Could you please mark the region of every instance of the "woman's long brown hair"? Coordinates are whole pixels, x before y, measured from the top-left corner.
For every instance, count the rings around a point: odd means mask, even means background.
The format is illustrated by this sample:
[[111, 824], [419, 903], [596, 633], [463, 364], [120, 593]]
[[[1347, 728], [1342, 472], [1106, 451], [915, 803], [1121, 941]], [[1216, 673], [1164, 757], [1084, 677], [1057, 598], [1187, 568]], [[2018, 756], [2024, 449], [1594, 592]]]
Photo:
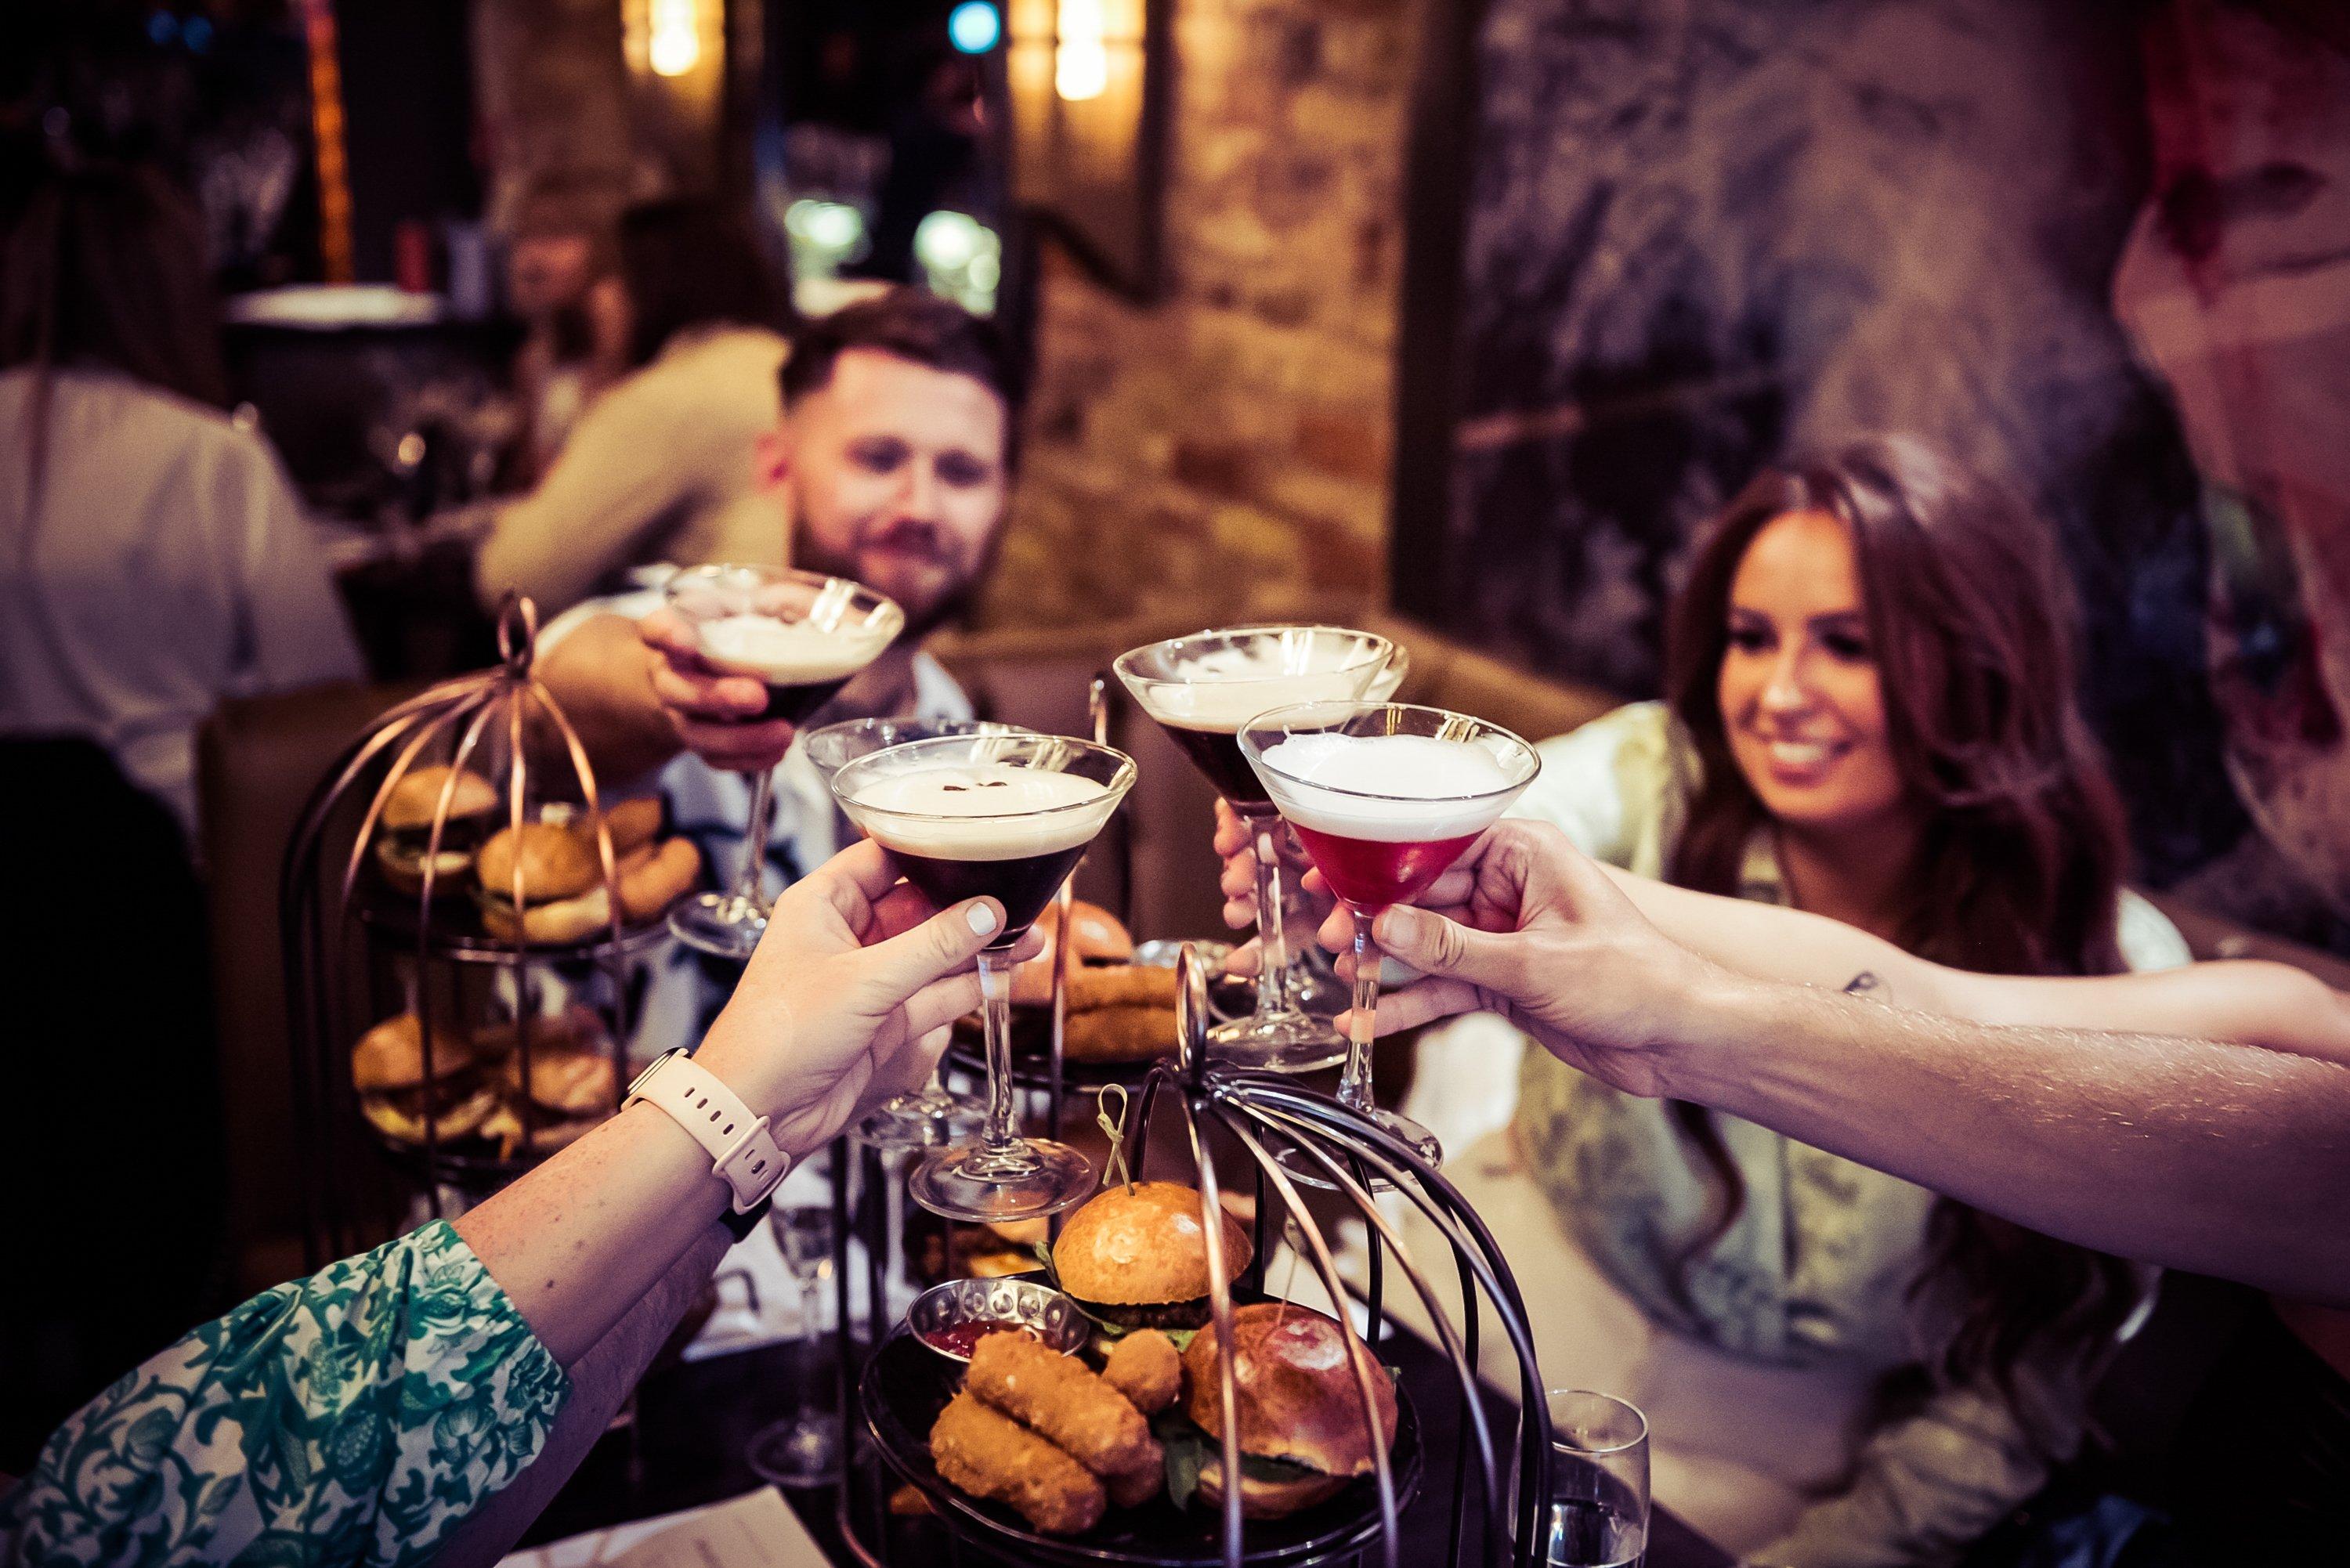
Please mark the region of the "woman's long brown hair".
[[[2115, 925], [2126, 854], [2125, 818], [2099, 751], [2075, 705], [2073, 600], [2049, 533], [2012, 497], [1914, 439], [1871, 438], [1761, 474], [1731, 503], [1701, 545], [1671, 616], [1667, 659], [1667, 700], [1693, 744], [1699, 773], [1667, 873], [1679, 885], [1736, 896], [1747, 844], [1771, 819], [1732, 758], [1718, 694], [1732, 580], [1751, 542], [1773, 520], [1795, 512], [1825, 513], [1844, 524], [1854, 548], [1871, 648], [1882, 681], [1890, 744], [1923, 834], [1891, 937], [1910, 952], [1962, 969], [2017, 974], [2107, 974], [2122, 968]], [[1915, 1289], [1960, 1303], [1958, 1326], [1930, 1370], [1946, 1382], [1989, 1386], [2023, 1408], [2013, 1372], [2025, 1356], [2094, 1359], [2135, 1303], [2127, 1265], [2019, 1228], [1943, 1198], [1929, 1220], [1929, 1262]], [[1724, 1189], [1712, 1228], [1690, 1251], [1701, 1251], [1728, 1230], [1744, 1203], [1744, 1189], [1709, 1111], [1682, 1104], [1676, 1114]]]

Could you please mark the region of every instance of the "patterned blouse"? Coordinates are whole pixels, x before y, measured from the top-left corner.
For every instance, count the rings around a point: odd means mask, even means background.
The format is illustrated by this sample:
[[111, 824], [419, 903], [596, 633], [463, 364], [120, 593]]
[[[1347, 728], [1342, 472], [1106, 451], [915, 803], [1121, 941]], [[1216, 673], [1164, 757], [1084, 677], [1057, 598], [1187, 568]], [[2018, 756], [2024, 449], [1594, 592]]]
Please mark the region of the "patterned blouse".
[[[1525, 1052], [1514, 1131], [1555, 1215], [1600, 1268], [1659, 1324], [1742, 1355], [1790, 1366], [1846, 1360], [1884, 1371], [1918, 1359], [1926, 1328], [1909, 1309], [1932, 1192], [1727, 1115], [1712, 1117], [1747, 1191], [1736, 1222], [1700, 1253], [1684, 1256], [1719, 1202], [1714, 1179], [1665, 1102], [1629, 1096], [1576, 1072], [1538, 1049]], [[1790, 1536], [1754, 1555], [1756, 1562], [1826, 1568], [1942, 1563], [2043, 1484], [2047, 1460], [2014, 1412], [1974, 1389], [1949, 1389], [1910, 1420], [1873, 1436], [1850, 1489], [1807, 1510]], [[1630, 704], [1541, 746], [1544, 771], [1513, 813], [1555, 823], [1595, 859], [1659, 878], [1693, 785], [1693, 756], [1662, 703]], [[2171, 924], [2146, 901], [2126, 892], [2117, 912], [2117, 941], [2131, 969], [2169, 968], [2191, 958]], [[2067, 1447], [2078, 1428], [2081, 1390], [2022, 1368], [2038, 1430]], [[1742, 897], [1783, 904], [1784, 887], [1768, 838], [1757, 837], [1742, 869]]]
[[186, 1336], [123, 1377], [66, 1422], [47, 1441], [33, 1471], [0, 1501], [0, 1563], [104, 1565], [172, 1563], [409, 1564], [426, 1562], [458, 1525], [533, 1462], [570, 1392], [567, 1376], [454, 1229], [442, 1221], [261, 1294]]

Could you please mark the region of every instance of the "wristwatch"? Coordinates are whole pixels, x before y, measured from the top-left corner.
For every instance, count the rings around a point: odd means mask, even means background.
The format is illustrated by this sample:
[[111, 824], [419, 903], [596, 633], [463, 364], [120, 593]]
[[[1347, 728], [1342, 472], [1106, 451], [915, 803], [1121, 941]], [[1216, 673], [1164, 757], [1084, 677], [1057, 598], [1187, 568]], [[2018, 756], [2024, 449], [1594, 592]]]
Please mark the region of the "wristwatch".
[[733, 1190], [733, 1212], [741, 1216], [766, 1201], [790, 1168], [791, 1159], [773, 1140], [766, 1116], [754, 1116], [738, 1096], [681, 1047], [659, 1055], [631, 1085], [622, 1108], [641, 1099], [662, 1109], [711, 1154], [715, 1173]]

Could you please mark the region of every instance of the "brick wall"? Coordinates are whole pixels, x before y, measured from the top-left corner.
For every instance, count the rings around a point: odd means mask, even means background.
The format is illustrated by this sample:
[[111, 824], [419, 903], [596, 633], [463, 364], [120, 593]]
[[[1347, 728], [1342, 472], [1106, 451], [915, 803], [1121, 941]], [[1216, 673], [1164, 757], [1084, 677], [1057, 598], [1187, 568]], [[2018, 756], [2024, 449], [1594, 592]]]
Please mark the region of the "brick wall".
[[985, 620], [995, 625], [1050, 623], [1107, 615], [1195, 613], [1204, 620], [1277, 614], [1308, 597], [1384, 592], [1410, 10], [1401, 0], [1178, 0], [1166, 222], [1166, 287], [1159, 304], [1141, 309], [1097, 286], [1048, 244], [1043, 271], [1026, 464]]

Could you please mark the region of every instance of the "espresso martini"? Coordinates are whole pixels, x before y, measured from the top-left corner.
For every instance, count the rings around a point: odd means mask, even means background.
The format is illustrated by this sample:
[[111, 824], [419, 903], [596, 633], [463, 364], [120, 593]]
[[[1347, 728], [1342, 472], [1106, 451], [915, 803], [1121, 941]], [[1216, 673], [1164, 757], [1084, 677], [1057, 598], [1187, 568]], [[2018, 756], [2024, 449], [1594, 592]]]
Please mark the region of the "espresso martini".
[[728, 616], [699, 625], [697, 643], [703, 659], [722, 673], [758, 678], [767, 688], [767, 705], [745, 722], [783, 721], [800, 725], [828, 703], [851, 679], [873, 661], [896, 636], [895, 625], [826, 626], [811, 620], [788, 621], [756, 612]]
[[983, 762], [937, 766], [878, 780], [863, 791], [849, 815], [898, 860], [907, 878], [940, 909], [972, 898], [994, 896], [1005, 907], [1006, 927], [990, 949], [1010, 949], [1025, 934], [1081, 858], [1107, 814], [1076, 809], [1102, 800], [1105, 785], [1076, 774]]
[[1239, 746], [1238, 732], [1255, 716], [1274, 708], [1319, 701], [1357, 699], [1398, 660], [1399, 649], [1385, 638], [1337, 627], [1285, 625], [1227, 628], [1173, 639], [1131, 650], [1113, 664], [1127, 690], [1249, 826], [1258, 865], [1257, 910], [1260, 953], [1257, 1004], [1252, 1015], [1210, 1031], [1210, 1047], [1220, 1058], [1277, 1071], [1305, 1072], [1342, 1060], [1346, 1044], [1327, 1023], [1303, 1010], [1283, 928], [1278, 836], [1283, 829], [1274, 802]]
[[891, 855], [910, 882], [940, 908], [984, 895], [1003, 903], [1006, 924], [978, 957], [987, 1062], [988, 1116], [979, 1142], [931, 1152], [910, 1177], [909, 1190], [918, 1203], [951, 1219], [992, 1222], [1054, 1214], [1086, 1199], [1096, 1183], [1087, 1157], [1057, 1141], [1017, 1137], [1010, 1037], [1011, 952], [1069, 876], [1133, 783], [1135, 765], [1122, 753], [1089, 742], [1040, 734], [982, 734], [911, 742], [852, 761], [833, 776], [833, 792], [851, 821]]
[[[1442, 1156], [1436, 1137], [1417, 1123], [1376, 1107], [1371, 1092], [1371, 1052], [1381, 959], [1371, 934], [1378, 912], [1421, 895], [1520, 794], [1540, 769], [1534, 749], [1508, 730], [1443, 710], [1389, 703], [1313, 703], [1270, 711], [1250, 721], [1240, 736], [1243, 750], [1318, 870], [1353, 916], [1355, 971], [1347, 1058], [1337, 1097], [1415, 1149], [1432, 1167]], [[1292, 1167], [1292, 1174], [1328, 1186], [1319, 1170]]]
[[[691, 628], [702, 660], [721, 673], [757, 678], [768, 691], [765, 706], [743, 722], [786, 721], [796, 726], [816, 712], [887, 649], [905, 625], [902, 611], [893, 601], [847, 579], [764, 566], [718, 563], [677, 572], [664, 588], [669, 608]], [[722, 957], [746, 961], [765, 929], [768, 909], [761, 886], [768, 843], [773, 783], [772, 768], [748, 773], [751, 793], [743, 861], [730, 890], [702, 893], [671, 910], [670, 929], [685, 944]]]

